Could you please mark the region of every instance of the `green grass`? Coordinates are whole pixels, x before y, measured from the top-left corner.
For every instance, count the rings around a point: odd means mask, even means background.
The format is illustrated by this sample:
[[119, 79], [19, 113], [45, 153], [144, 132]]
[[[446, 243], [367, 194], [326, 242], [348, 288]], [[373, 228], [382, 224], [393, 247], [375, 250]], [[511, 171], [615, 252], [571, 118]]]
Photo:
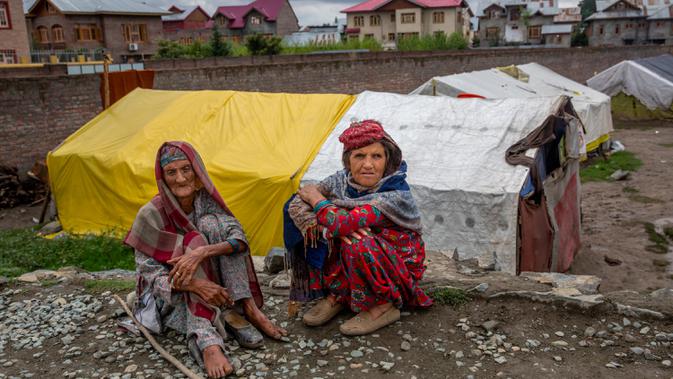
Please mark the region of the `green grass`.
[[135, 267], [133, 253], [131, 249], [123, 245], [119, 239], [105, 236], [74, 236], [51, 240], [44, 239], [35, 235], [35, 230], [29, 229], [0, 230], [0, 275], [4, 276], [13, 277], [38, 269], [56, 269], [66, 266], [75, 266], [90, 271], [98, 271], [116, 268], [131, 269]]
[[634, 194], [639, 192], [640, 191], [636, 188], [628, 186], [626, 186], [623, 188], [623, 192], [629, 194]]
[[600, 160], [582, 169], [580, 174], [581, 176], [582, 182], [601, 181], [608, 181], [611, 175], [618, 170], [637, 171], [642, 165], [642, 161], [637, 158], [633, 153], [626, 151], [621, 151], [613, 154], [606, 160]]
[[102, 280], [86, 280], [84, 283], [84, 287], [88, 290], [92, 292], [103, 292], [107, 291], [116, 292], [127, 292], [131, 290], [135, 289], [136, 284], [134, 280], [107, 279]]
[[[665, 254], [668, 252], [669, 242], [666, 237], [666, 235], [663, 235], [657, 232], [655, 227], [653, 223], [645, 222], [644, 225], [645, 231], [648, 236], [649, 241], [653, 243], [653, 244], [647, 246], [644, 248], [648, 251], [659, 254]], [[673, 230], [668, 230], [672, 228], [667, 228], [664, 232], [666, 234], [670, 233], [673, 234]]]
[[660, 145], [660, 146], [668, 148], [673, 148], [673, 143], [663, 143], [658, 145]]
[[448, 287], [443, 287], [439, 288], [435, 288], [429, 292], [430, 297], [437, 303], [457, 307], [467, 303], [471, 300], [471, 296], [465, 291], [461, 289]]

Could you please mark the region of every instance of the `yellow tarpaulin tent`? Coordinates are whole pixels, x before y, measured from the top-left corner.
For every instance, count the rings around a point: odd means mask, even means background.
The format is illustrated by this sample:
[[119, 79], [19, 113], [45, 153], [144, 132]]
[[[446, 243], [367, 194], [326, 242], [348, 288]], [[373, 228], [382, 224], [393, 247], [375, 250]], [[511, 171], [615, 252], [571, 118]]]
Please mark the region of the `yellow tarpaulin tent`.
[[50, 182], [64, 230], [73, 233], [106, 233], [123, 234], [131, 225], [138, 209], [157, 193], [153, 170], [157, 149], [166, 140], [183, 140], [193, 145], [201, 155], [211, 177], [227, 204], [241, 222], [248, 237], [253, 254], [264, 256], [272, 246], [282, 246], [282, 208], [284, 203], [298, 187], [301, 178], [327, 137], [354, 100], [355, 96], [328, 94], [280, 94], [225, 91], [164, 91], [136, 89], [78, 130], [47, 156]]

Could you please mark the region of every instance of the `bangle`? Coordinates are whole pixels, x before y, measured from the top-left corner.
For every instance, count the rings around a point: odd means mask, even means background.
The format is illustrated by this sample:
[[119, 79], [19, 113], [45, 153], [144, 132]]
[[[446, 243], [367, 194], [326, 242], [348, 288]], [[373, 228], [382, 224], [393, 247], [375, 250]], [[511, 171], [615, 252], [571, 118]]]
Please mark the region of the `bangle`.
[[328, 200], [326, 199], [317, 203], [314, 207], [314, 213], [316, 213], [316, 214], [324, 207], [331, 204], [332, 203]]

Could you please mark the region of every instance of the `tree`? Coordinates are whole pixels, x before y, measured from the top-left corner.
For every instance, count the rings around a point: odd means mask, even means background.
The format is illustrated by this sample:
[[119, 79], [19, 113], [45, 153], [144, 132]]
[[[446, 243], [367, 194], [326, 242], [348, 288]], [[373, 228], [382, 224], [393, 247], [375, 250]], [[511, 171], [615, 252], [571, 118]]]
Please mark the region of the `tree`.
[[231, 46], [227, 43], [222, 41], [222, 36], [217, 26], [214, 26], [210, 39], [209, 43], [212, 56], [227, 56], [231, 54]]
[[582, 23], [597, 10], [596, 5], [596, 0], [581, 0], [579, 4], [580, 7]]
[[258, 34], [250, 36], [246, 39], [246, 46], [251, 55], [276, 55], [280, 53], [282, 49], [281, 42], [282, 42], [281, 38], [273, 36], [269, 37]]

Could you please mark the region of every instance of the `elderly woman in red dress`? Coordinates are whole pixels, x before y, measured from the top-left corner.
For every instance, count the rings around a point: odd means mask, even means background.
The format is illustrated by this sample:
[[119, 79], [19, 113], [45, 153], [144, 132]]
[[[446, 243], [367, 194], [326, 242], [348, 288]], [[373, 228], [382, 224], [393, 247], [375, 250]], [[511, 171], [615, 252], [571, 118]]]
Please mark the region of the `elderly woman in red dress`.
[[291, 301], [307, 301], [321, 298], [303, 317], [304, 323], [311, 326], [321, 325], [329, 321], [345, 306], [358, 314], [340, 326], [340, 331], [346, 335], [361, 335], [369, 333], [398, 320], [402, 306], [428, 307], [433, 303], [418, 284], [424, 272], [425, 249], [421, 234], [420, 214], [406, 182], [406, 166], [398, 146], [377, 121], [368, 120], [352, 124], [338, 139], [345, 145], [342, 160], [345, 168], [315, 185], [305, 185], [286, 206], [285, 243], [289, 253], [293, 273]]
[[[140, 209], [125, 242], [134, 248], [138, 278], [137, 289], [138, 298], [134, 314], [146, 327], [156, 333], [161, 333], [166, 326], [186, 335], [190, 351], [199, 362], [202, 358], [208, 377], [220, 378], [234, 371], [224, 354], [224, 337], [229, 331], [243, 347], [251, 348], [260, 347], [264, 340], [255, 327], [277, 340], [288, 333], [273, 324], [261, 310], [262, 296], [250, 257], [246, 238], [241, 226], [226, 205], [210, 179], [198, 154], [191, 145], [184, 142], [167, 142], [158, 150], [155, 172], [159, 193]], [[238, 308], [250, 322], [241, 317], [233, 308]]]

